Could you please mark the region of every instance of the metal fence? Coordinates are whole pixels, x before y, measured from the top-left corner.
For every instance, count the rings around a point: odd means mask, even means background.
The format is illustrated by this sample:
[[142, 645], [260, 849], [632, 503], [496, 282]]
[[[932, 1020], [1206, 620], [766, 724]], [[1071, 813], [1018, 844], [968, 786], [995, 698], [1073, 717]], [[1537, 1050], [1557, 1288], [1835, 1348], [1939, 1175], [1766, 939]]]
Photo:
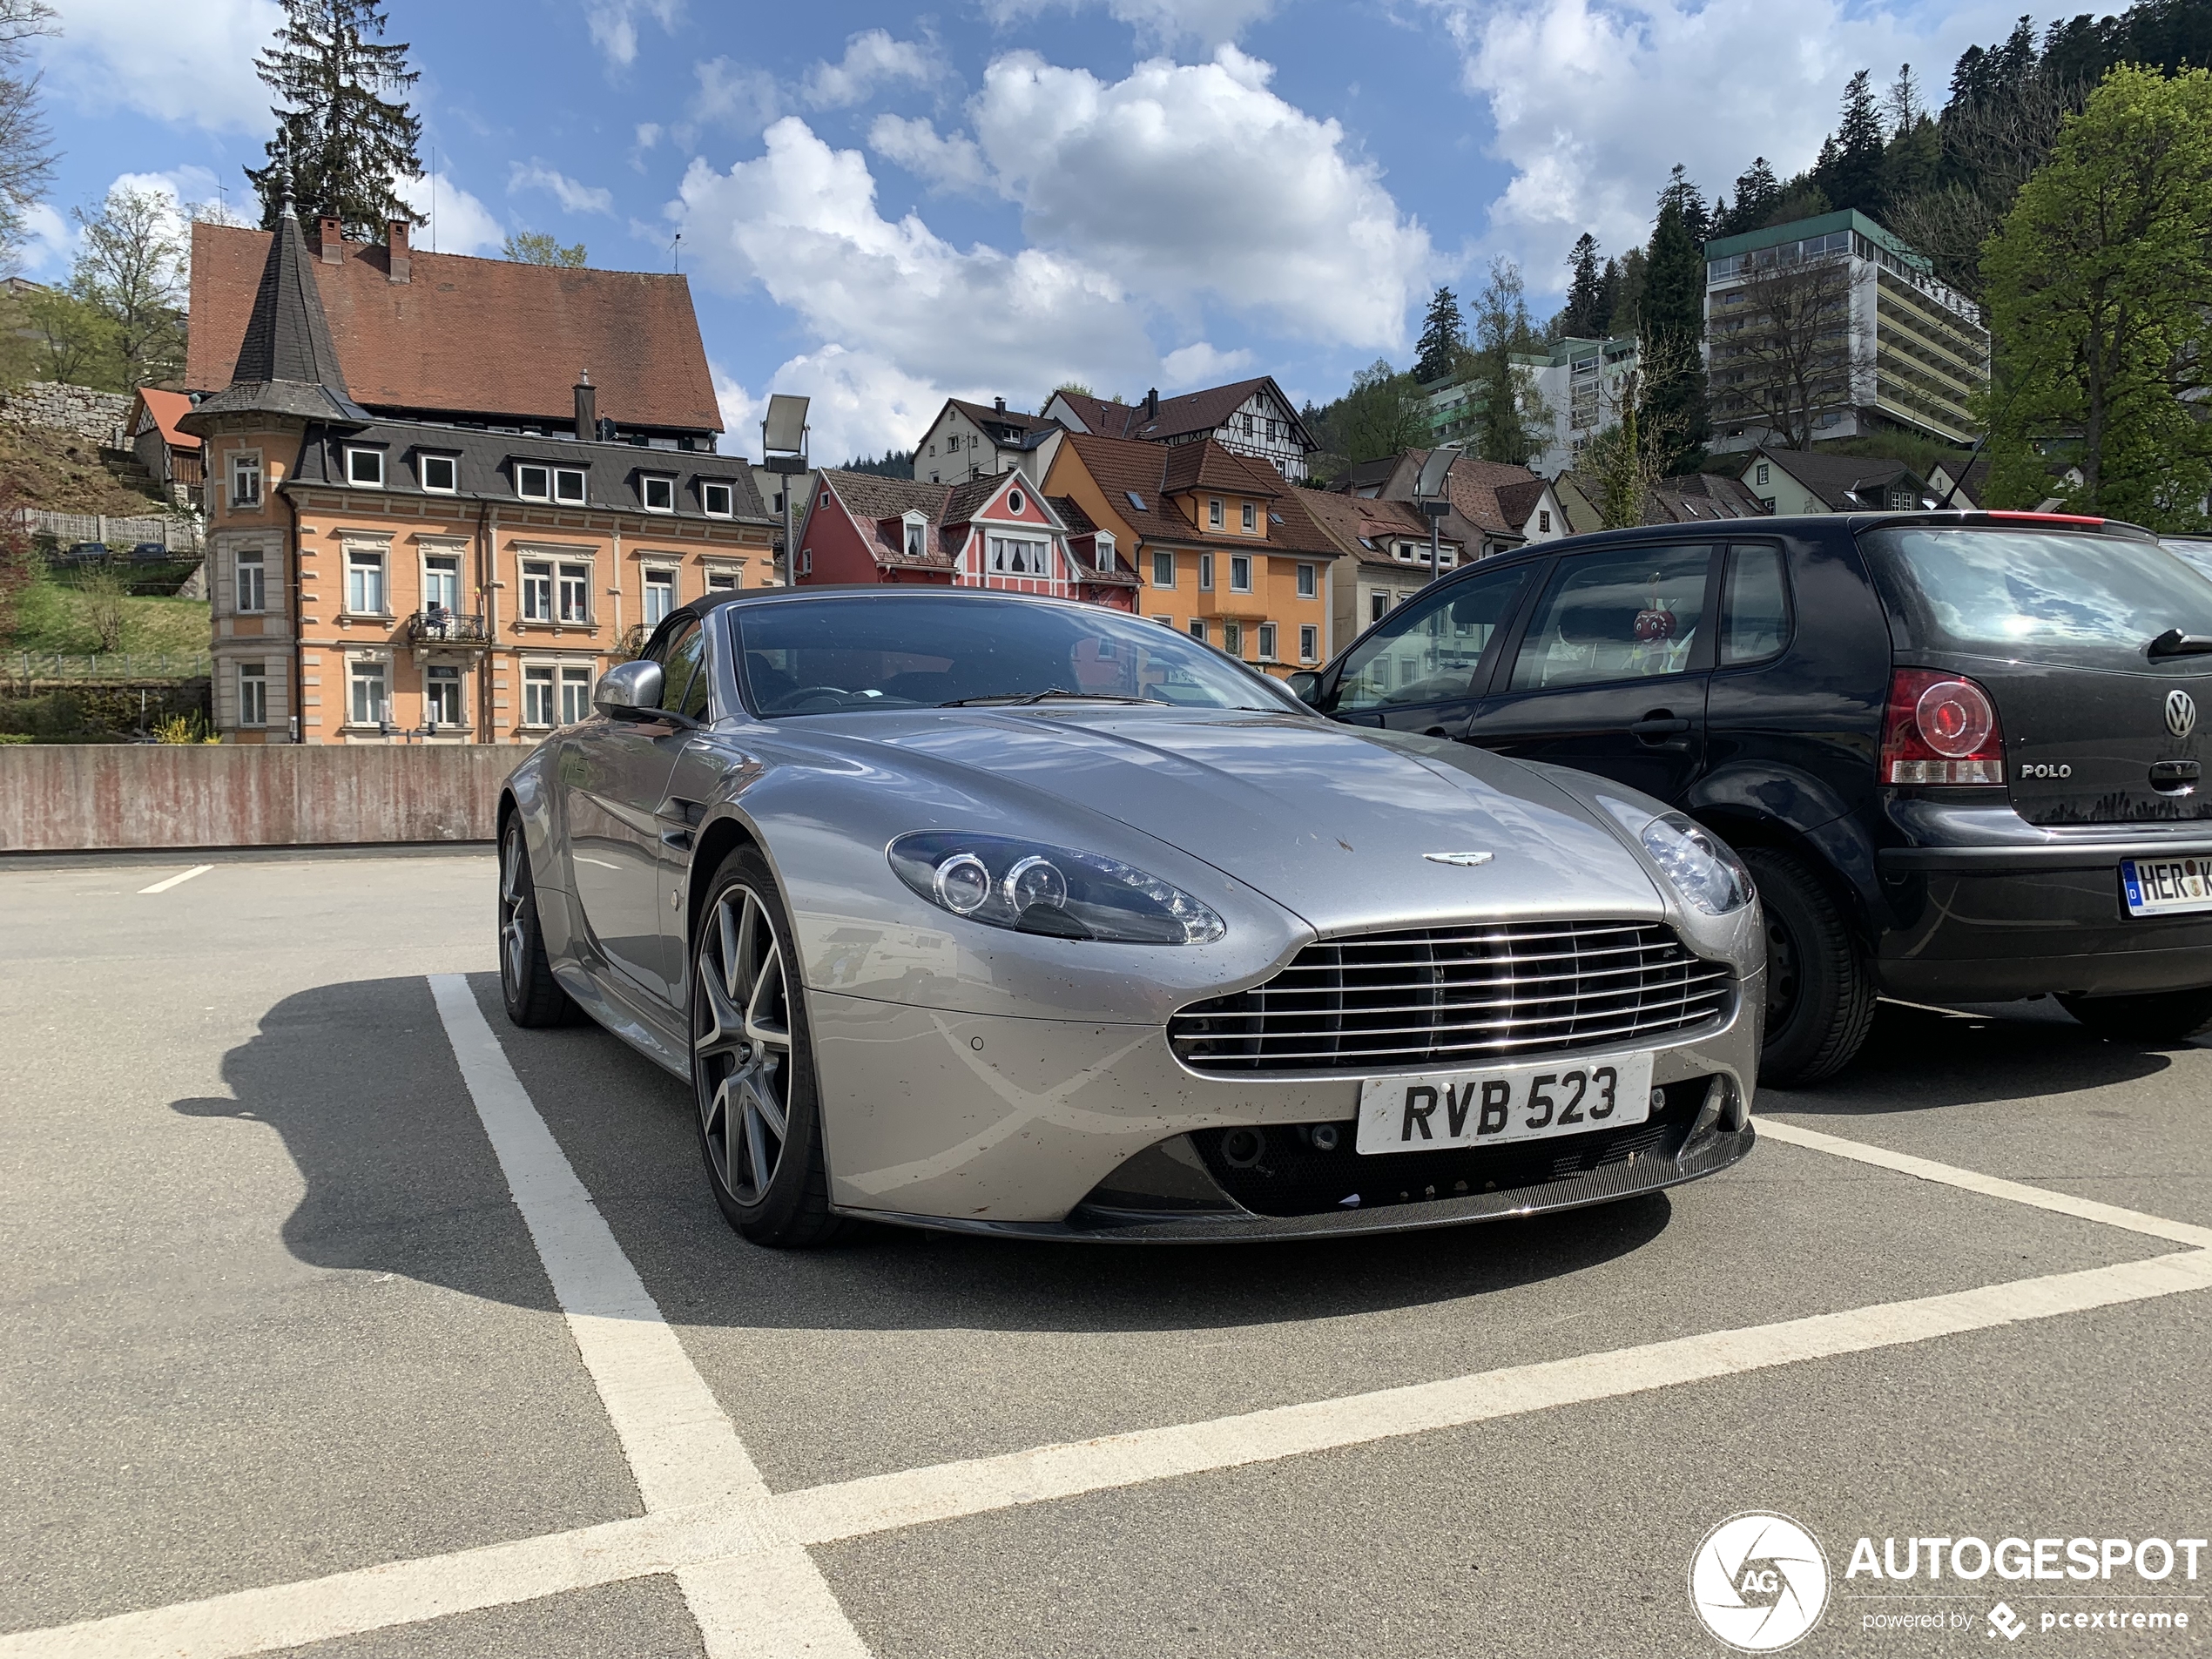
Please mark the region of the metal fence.
[[49, 683], [72, 684], [90, 682], [127, 683], [182, 680], [211, 676], [212, 658], [206, 652], [116, 653], [74, 654], [10, 651], [0, 656], [0, 677], [26, 684]]

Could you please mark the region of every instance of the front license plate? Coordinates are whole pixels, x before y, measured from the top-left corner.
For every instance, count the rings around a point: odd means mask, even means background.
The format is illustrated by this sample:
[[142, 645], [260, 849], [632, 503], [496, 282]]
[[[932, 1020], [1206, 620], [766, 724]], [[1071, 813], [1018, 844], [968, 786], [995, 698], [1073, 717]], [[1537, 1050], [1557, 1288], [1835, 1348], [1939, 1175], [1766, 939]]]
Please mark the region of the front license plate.
[[2212, 910], [2212, 859], [2188, 858], [2175, 860], [2123, 860], [2120, 866], [2123, 891], [2130, 914], [2140, 916]]
[[1648, 1051], [1593, 1062], [1553, 1061], [1447, 1074], [1369, 1079], [1363, 1085], [1356, 1150], [1363, 1155], [1503, 1143], [1578, 1134], [1647, 1121], [1650, 1111], [1654, 1055]]

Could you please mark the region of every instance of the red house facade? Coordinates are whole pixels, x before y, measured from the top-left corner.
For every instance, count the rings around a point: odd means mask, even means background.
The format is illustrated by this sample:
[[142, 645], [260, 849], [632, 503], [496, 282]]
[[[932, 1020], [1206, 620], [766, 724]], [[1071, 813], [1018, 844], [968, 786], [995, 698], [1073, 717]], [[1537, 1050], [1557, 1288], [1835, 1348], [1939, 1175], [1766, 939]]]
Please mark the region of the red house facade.
[[1049, 501], [1022, 474], [1011, 472], [948, 485], [824, 469], [799, 526], [796, 584], [907, 583], [976, 586], [1099, 603], [1128, 611], [1136, 609], [1136, 576], [1111, 532], [1096, 526], [1071, 502]]

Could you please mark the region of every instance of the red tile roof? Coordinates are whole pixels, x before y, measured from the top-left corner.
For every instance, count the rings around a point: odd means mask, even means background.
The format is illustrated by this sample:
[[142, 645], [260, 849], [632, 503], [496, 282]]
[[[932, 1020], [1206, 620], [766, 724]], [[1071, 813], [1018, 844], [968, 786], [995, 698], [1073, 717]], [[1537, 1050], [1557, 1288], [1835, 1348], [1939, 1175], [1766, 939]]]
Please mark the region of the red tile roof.
[[[1428, 523], [1410, 503], [1315, 490], [1297, 491], [1297, 501], [1344, 551], [1363, 563], [1406, 569], [1392, 550], [1399, 541], [1413, 540], [1426, 547]], [[1442, 537], [1442, 545], [1457, 553], [1460, 546], [1457, 537]]]
[[[339, 262], [308, 261], [347, 385], [355, 401], [372, 409], [518, 417], [565, 425], [574, 420], [573, 383], [586, 370], [597, 388], [597, 413], [624, 426], [719, 432], [723, 425], [685, 277], [563, 267], [414, 251], [408, 282], [388, 281], [386, 250], [380, 246], [344, 243]], [[228, 388], [267, 256], [271, 233], [201, 223], [192, 227], [190, 334], [185, 384], [193, 391], [217, 392]]]
[[138, 396], [152, 417], [165, 442], [171, 447], [182, 449], [195, 449], [201, 447], [201, 440], [197, 436], [178, 431], [176, 425], [178, 418], [189, 412], [193, 404], [187, 394], [153, 388], [139, 388]]
[[[1269, 522], [1263, 550], [1334, 556], [1340, 550], [1298, 502], [1305, 491], [1285, 487], [1271, 468], [1231, 452], [1211, 439], [1172, 448], [1151, 442], [1070, 433], [1066, 439], [1115, 512], [1145, 542], [1189, 546], [1216, 545], [1250, 550], [1255, 546], [1252, 536], [1204, 530], [1168, 498], [1174, 491], [1208, 487], [1268, 498]], [[1180, 469], [1184, 481], [1177, 483], [1173, 474]]]

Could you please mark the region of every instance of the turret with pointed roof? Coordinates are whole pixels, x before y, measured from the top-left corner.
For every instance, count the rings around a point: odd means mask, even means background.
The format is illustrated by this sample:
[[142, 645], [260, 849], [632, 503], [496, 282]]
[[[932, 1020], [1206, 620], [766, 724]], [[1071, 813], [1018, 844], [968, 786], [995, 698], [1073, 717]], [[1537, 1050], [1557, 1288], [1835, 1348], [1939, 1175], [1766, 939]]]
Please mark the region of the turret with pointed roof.
[[207, 399], [178, 422], [181, 430], [206, 434], [215, 415], [262, 414], [314, 420], [368, 421], [369, 415], [353, 401], [332, 339], [298, 219], [287, 197], [277, 232], [273, 238], [229, 388]]

